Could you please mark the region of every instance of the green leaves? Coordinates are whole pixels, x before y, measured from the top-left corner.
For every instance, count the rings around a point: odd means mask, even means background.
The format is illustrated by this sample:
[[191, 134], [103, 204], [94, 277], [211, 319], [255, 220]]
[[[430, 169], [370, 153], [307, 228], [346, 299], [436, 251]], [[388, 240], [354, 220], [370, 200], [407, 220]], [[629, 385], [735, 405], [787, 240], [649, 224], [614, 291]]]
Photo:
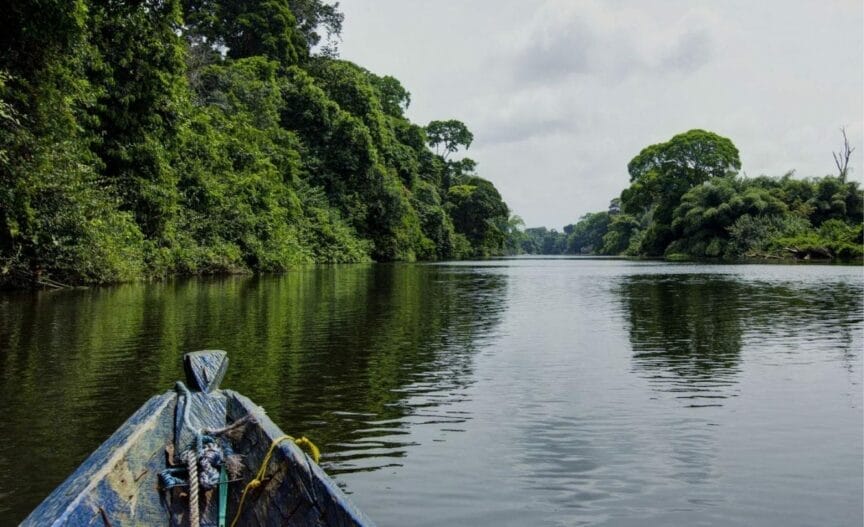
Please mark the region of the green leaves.
[[782, 201], [764, 189], [750, 186], [746, 180], [730, 178], [717, 178], [693, 188], [682, 197], [680, 205], [675, 209], [672, 227], [675, 240], [665, 252], [670, 253], [684, 253], [693, 256], [735, 256], [735, 248], [727, 246], [730, 238], [729, 230], [742, 215], [761, 216], [779, 216], [787, 213], [787, 207]]
[[249, 57], [260, 56], [276, 61], [283, 67], [297, 64], [307, 57], [309, 45], [304, 36], [297, 27], [297, 21], [290, 8], [287, 0], [257, 0], [253, 1], [237, 0], [187, 0], [185, 4], [187, 30], [190, 34], [203, 36], [212, 47], [224, 49], [228, 57], [237, 59]]
[[712, 178], [732, 176], [741, 168], [738, 150], [730, 140], [713, 133], [696, 129], [675, 136], [667, 142], [649, 146], [642, 150], [628, 165], [632, 185], [621, 194], [621, 204], [624, 212], [640, 215], [651, 214], [652, 220], [657, 226], [643, 237], [641, 252], [653, 255], [661, 254], [671, 240], [669, 236], [673, 212], [683, 195], [692, 188]]
[[[611, 218], [609, 212], [605, 212], [589, 213], [585, 214], [570, 230], [567, 241], [567, 252], [573, 254], [599, 252], [602, 248], [604, 243], [603, 239], [608, 231]], [[565, 227], [565, 233], [569, 228]]]
[[487, 180], [475, 176], [467, 178], [462, 184], [451, 186], [448, 192], [448, 208], [456, 231], [466, 237], [473, 247], [476, 256], [489, 256], [498, 253], [503, 247], [509, 214], [509, 210], [494, 185]]
[[[0, 284], [53, 276], [69, 282], [103, 282], [179, 273], [278, 271], [309, 262], [436, 259], [495, 254], [502, 250], [507, 208], [490, 182], [475, 177], [473, 160], [448, 161], [428, 149], [426, 130], [404, 118], [411, 94], [393, 77], [376, 75], [350, 62], [333, 59], [332, 39], [312, 57], [309, 50], [341, 31], [342, 16], [336, 6], [317, 0], [177, 0], [134, 2], [82, 0], [71, 3], [18, 2], [0, 15], [8, 31], [0, 35], [0, 58], [7, 69], [0, 75]], [[446, 121], [433, 130], [448, 156], [474, 139], [459, 121]], [[471, 186], [468, 194], [448, 193], [451, 184]]]
[[[737, 150], [729, 139], [701, 130], [693, 130], [675, 136], [668, 142], [646, 147], [628, 165], [632, 183], [610, 204], [609, 211], [585, 214], [576, 224], [564, 227], [567, 238], [566, 252], [577, 253], [644, 255], [681, 259], [698, 258], [784, 257], [809, 258], [860, 258], [864, 252], [864, 196], [857, 183], [838, 177], [795, 179], [790, 172], [782, 177], [739, 178], [735, 175], [741, 166]], [[560, 233], [540, 229], [526, 229], [521, 251], [557, 254], [565, 251]], [[507, 247], [518, 247], [515, 242], [522, 233], [512, 235]]]
[[[697, 129], [673, 136], [668, 142], [649, 146], [642, 150], [628, 165], [628, 171], [631, 176], [631, 182], [641, 181], [650, 172], [655, 171], [664, 179], [677, 175], [685, 184], [694, 185], [713, 177], [718, 177], [735, 174], [741, 167], [738, 150], [730, 140], [713, 133]], [[662, 183], [670, 186], [677, 186], [679, 181]]]
[[444, 121], [431, 121], [426, 128], [427, 140], [429, 145], [436, 148], [436, 153], [441, 149], [442, 154], [445, 159], [452, 153], [458, 151], [460, 147], [468, 149], [473, 141], [473, 135], [461, 121], [452, 119]]

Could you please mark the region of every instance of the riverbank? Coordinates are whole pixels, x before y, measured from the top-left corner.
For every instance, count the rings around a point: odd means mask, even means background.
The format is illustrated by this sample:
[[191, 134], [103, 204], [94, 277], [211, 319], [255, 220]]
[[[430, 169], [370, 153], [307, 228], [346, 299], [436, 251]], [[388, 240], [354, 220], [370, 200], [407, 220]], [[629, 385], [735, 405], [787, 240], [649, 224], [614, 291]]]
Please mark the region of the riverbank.
[[1, 287], [0, 291], [64, 290], [127, 284], [162, 284], [168, 281], [201, 278], [256, 277], [271, 278], [293, 273], [306, 273], [319, 268], [335, 268], [373, 265], [421, 265], [425, 264], [446, 265], [450, 264], [465, 265], [475, 262], [494, 261], [512, 259], [540, 259], [548, 257], [583, 260], [616, 260], [641, 262], [695, 263], [726, 266], [735, 266], [751, 264], [770, 265], [818, 265], [859, 266], [864, 265], [864, 259], [839, 259], [750, 256], [734, 259], [715, 258], [676, 254], [660, 257], [612, 255], [566, 255], [524, 254], [522, 255], [505, 255], [479, 259], [439, 261], [401, 262], [376, 263], [371, 261], [340, 263], [300, 264], [280, 272], [256, 272], [249, 269], [235, 269], [230, 271], [212, 272], [195, 274], [183, 273], [144, 277], [120, 281], [93, 283], [66, 284], [47, 279], [22, 281], [16, 284], [8, 281]]

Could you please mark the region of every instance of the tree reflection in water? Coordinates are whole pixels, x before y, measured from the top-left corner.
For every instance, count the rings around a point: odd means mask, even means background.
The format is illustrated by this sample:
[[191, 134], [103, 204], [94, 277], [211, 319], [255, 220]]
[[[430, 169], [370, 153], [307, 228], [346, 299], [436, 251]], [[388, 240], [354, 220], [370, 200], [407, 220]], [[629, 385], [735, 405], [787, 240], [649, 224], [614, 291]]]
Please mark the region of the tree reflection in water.
[[6, 496], [0, 509], [0, 525], [18, 522], [148, 397], [171, 388], [182, 375], [181, 354], [196, 349], [217, 348], [229, 351], [230, 366], [223, 386], [246, 394], [263, 407], [286, 432], [308, 434], [324, 449], [323, 465], [332, 473], [375, 469], [397, 462], [404, 453], [406, 428], [420, 423], [453, 428], [469, 416], [448, 410], [448, 404], [460, 401], [470, 380], [477, 345], [499, 325], [506, 291], [506, 275], [441, 266], [409, 265], [316, 266], [279, 276], [183, 280], [51, 293], [4, 295], [0, 300], [0, 397], [4, 409], [5, 431], [0, 453], [0, 496]]
[[731, 388], [738, 372], [742, 342], [741, 303], [746, 301], [747, 288], [738, 281], [722, 275], [683, 275], [636, 275], [623, 278], [619, 291], [629, 323], [629, 333], [634, 355], [633, 363], [636, 370], [650, 379], [657, 389], [672, 392], [698, 406], [719, 404], [719, 400], [734, 394]]
[[742, 347], [758, 348], [760, 341], [783, 342], [788, 348], [785, 352], [803, 354], [803, 360], [818, 360], [819, 353], [838, 354], [851, 372], [855, 366], [854, 329], [861, 322], [862, 293], [860, 284], [841, 282], [795, 282], [747, 281], [736, 275], [687, 274], [625, 276], [617, 289], [629, 324], [629, 336], [633, 350], [633, 368], [648, 379], [657, 390], [676, 394], [693, 406], [720, 405], [724, 398], [736, 395], [734, 387], [740, 368]]

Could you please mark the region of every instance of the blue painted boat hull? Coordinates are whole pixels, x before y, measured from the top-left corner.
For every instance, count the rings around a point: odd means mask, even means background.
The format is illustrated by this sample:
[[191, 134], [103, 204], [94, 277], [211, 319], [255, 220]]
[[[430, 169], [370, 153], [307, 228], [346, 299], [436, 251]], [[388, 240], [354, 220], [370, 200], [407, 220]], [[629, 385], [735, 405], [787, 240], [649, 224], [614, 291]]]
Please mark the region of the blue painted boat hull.
[[[243, 489], [262, 462], [274, 439], [284, 435], [262, 409], [240, 394], [229, 390], [215, 390], [210, 393], [194, 392], [191, 400], [173, 391], [151, 398], [87, 459], [24, 520], [23, 526], [62, 526], [189, 525], [189, 502], [184, 489], [160, 489], [158, 474], [170, 465], [171, 455], [165, 448], [174, 443], [182, 404], [192, 403], [192, 415], [203, 424], [224, 426], [247, 416], [252, 418], [233, 441], [233, 450], [243, 455], [244, 475], [229, 485], [228, 522], [235, 516]], [[237, 525], [345, 526], [373, 526], [372, 522], [357, 509], [322, 469], [291, 441], [283, 441], [276, 446], [261, 486], [249, 492]], [[216, 525], [217, 507], [211, 491], [211, 495], [202, 496], [201, 525]]]

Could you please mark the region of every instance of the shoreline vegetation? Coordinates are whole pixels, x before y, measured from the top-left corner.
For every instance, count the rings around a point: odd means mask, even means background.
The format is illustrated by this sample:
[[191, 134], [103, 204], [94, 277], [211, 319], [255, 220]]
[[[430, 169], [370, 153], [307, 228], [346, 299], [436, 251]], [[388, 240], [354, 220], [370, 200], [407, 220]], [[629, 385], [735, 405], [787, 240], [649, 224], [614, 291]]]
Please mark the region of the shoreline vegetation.
[[729, 139], [695, 129], [644, 149], [628, 165], [631, 185], [605, 211], [587, 214], [561, 233], [543, 228], [525, 229], [490, 181], [479, 176], [474, 160], [451, 156], [469, 149], [475, 137], [462, 121], [445, 119], [418, 126], [405, 116], [412, 96], [399, 81], [337, 57], [343, 17], [337, 5], [318, 0], [144, 0], [123, 3], [100, 0], [25, 0], [0, 12], [0, 157], [0, 288], [63, 287], [190, 275], [283, 272], [304, 264], [466, 259], [508, 254], [586, 254], [686, 258], [776, 258], [791, 254], [800, 258], [860, 259], [862, 252], [862, 193], [857, 182], [847, 181], [850, 143], [836, 157], [839, 175], [810, 179], [741, 177], [738, 150]]
[[394, 77], [378, 75], [338, 57], [336, 48], [343, 19], [337, 5], [315, 0], [145, 0], [130, 2], [95, 0], [25, 0], [0, 12], [0, 187], [0, 287], [62, 287], [184, 275], [286, 271], [300, 264], [458, 259], [500, 254], [509, 210], [494, 185], [477, 174], [475, 161], [450, 157], [469, 148], [474, 137], [462, 122], [450, 118], [418, 126], [405, 117], [411, 95]]
[[752, 178], [739, 175], [741, 164], [737, 148], [729, 139], [704, 130], [692, 130], [675, 136], [667, 142], [645, 147], [628, 165], [631, 185], [610, 202], [608, 210], [584, 214], [577, 223], [565, 226], [562, 232], [542, 227], [525, 229], [521, 218], [514, 216], [509, 219], [508, 254], [576, 254], [663, 258], [670, 261], [708, 260], [715, 261], [815, 260], [860, 262], [864, 253], [864, 196], [857, 181], [848, 181], [849, 161], [853, 152], [844, 129], [842, 151], [833, 154], [839, 175], [800, 179], [790, 172], [778, 178], [763, 176]]

